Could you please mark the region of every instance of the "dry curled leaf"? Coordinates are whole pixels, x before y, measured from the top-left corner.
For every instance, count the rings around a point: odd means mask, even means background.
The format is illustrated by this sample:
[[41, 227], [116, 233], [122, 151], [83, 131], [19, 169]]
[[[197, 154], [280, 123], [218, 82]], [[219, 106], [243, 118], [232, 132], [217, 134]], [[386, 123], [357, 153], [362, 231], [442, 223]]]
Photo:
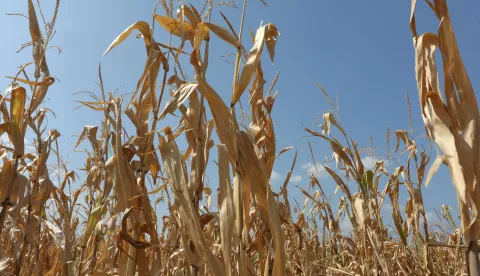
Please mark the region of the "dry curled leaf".
[[168, 32], [183, 39], [188, 40], [193, 40], [195, 33], [194, 29], [191, 24], [185, 21], [180, 21], [176, 19], [164, 16], [156, 15], [154, 17], [157, 22]]

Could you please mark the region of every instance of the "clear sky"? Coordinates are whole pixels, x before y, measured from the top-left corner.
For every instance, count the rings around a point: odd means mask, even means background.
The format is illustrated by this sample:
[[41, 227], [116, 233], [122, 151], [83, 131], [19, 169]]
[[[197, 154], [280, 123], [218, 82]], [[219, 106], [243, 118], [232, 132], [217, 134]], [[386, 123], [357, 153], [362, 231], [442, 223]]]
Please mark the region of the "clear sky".
[[[263, 23], [274, 22], [281, 34], [277, 43], [275, 64], [271, 64], [266, 53], [262, 62], [268, 87], [276, 72], [281, 71], [276, 87], [280, 90], [273, 113], [279, 149], [292, 145], [299, 151], [292, 189], [296, 185], [307, 188], [309, 179], [305, 173], [311, 160], [307, 141], [312, 142], [317, 161], [330, 154], [326, 143], [318, 139], [304, 138], [303, 124], [309, 127], [329, 106], [322, 94], [313, 83], [320, 83], [333, 97], [338, 93], [342, 123], [347, 132], [363, 147], [369, 147], [369, 136], [373, 137], [374, 145], [379, 147], [378, 158], [385, 157], [385, 132], [389, 126], [393, 130], [409, 128], [405, 94], [408, 90], [412, 103], [413, 122], [416, 128], [422, 128], [414, 71], [414, 51], [409, 27], [410, 1], [379, 1], [313, 0], [309, 1], [271, 0], [267, 8], [257, 0], [250, 0], [247, 7], [246, 26], [254, 31]], [[103, 53], [116, 36], [135, 21], [150, 21], [155, 1], [99, 0], [65, 1], [61, 2], [56, 28], [57, 32], [52, 43], [61, 47], [63, 51], [50, 50], [47, 56], [51, 74], [60, 80], [50, 87], [47, 104], [58, 116], [49, 118], [49, 127], [58, 129], [63, 135], [60, 139], [62, 155], [70, 161], [69, 169], [77, 169], [83, 166], [81, 154], [70, 152], [83, 125], [98, 125], [101, 115], [84, 108], [74, 110], [78, 105], [74, 100], [86, 100], [86, 96], [73, 96], [74, 92], [85, 91], [99, 92], [96, 83], [98, 62], [102, 63], [105, 87], [111, 92], [119, 87], [119, 93], [127, 93], [133, 90], [142, 71], [146, 57], [142, 41], [132, 37], [103, 58]], [[15, 75], [17, 67], [31, 60], [31, 47], [16, 55], [20, 45], [30, 40], [26, 18], [5, 15], [5, 13], [27, 13], [27, 0], [5, 0], [0, 3], [0, 34], [3, 40], [0, 46], [0, 76]], [[449, 1], [449, 7], [460, 49], [474, 88], [479, 87], [480, 59], [479, 50], [480, 4], [475, 1]], [[234, 64], [226, 62], [232, 57], [221, 57], [234, 53], [234, 48], [217, 39], [212, 39], [208, 80], [225, 100], [229, 102]], [[427, 210], [440, 209], [442, 204], [452, 205], [456, 209], [456, 199], [447, 168], [442, 168], [423, 193]], [[420, 34], [426, 31], [436, 32], [438, 22], [426, 4], [419, 0], [417, 11], [417, 27]], [[274, 185], [282, 182], [290, 166], [294, 152], [292, 151], [278, 159], [272, 181]], [[222, 8], [234, 26], [238, 28], [241, 13], [238, 9]], [[50, 18], [55, 0], [42, 0], [45, 18]], [[157, 25], [155, 32], [156, 41], [168, 43], [168, 34]], [[213, 13], [212, 22], [225, 26], [216, 8]], [[327, 191], [332, 192], [336, 186], [327, 179], [322, 179]], [[0, 78], [0, 90], [4, 91], [9, 83], [8, 79]], [[252, 45], [246, 31], [245, 44], [248, 50]], [[170, 115], [165, 123], [174, 124], [175, 119]], [[199, 6], [204, 1], [196, 0], [192, 4]], [[236, 0], [240, 8], [243, 1]], [[217, 176], [210, 176], [213, 183]], [[295, 190], [294, 195], [301, 195]]]

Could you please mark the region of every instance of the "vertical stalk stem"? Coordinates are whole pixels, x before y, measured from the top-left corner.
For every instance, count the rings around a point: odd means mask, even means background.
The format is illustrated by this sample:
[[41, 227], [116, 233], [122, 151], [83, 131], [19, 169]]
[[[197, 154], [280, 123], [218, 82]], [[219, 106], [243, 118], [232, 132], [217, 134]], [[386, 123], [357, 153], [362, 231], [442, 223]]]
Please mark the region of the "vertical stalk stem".
[[14, 162], [14, 166], [13, 166], [8, 185], [7, 193], [5, 198], [3, 202], [2, 203], [2, 210], [0, 213], [0, 234], [3, 230], [3, 228], [9, 206], [12, 206], [12, 203], [10, 201], [10, 197], [13, 187], [13, 182], [15, 178], [16, 172], [17, 174], [18, 161], [19, 157], [15, 157]]

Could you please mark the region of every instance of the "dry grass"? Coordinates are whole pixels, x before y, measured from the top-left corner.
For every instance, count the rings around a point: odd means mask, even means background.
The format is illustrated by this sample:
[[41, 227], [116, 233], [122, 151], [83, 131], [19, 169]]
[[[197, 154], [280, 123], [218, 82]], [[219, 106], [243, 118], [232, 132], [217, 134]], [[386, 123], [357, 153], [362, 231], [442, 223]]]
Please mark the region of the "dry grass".
[[[210, 23], [210, 15], [215, 5], [232, 5], [232, 1], [218, 2], [208, 1], [198, 9], [191, 5], [181, 5], [175, 18], [172, 11], [178, 9], [172, 1], [158, 1], [164, 12], [154, 11], [152, 23], [136, 22], [120, 34], [106, 50], [106, 54], [135, 32], [144, 40], [147, 57], [145, 67], [134, 93], [127, 97], [118, 97], [106, 92], [99, 67], [100, 92], [80, 104], [104, 115], [98, 126], [85, 126], [75, 147], [88, 143], [90, 150], [85, 151], [85, 181], [79, 185], [77, 172], [68, 169], [58, 154], [59, 131], [46, 127], [48, 109], [42, 106], [45, 96], [56, 81], [50, 74], [45, 53], [53, 34], [58, 5], [51, 20], [44, 23], [41, 31], [35, 5], [29, 0], [28, 13], [32, 42], [21, 47], [32, 47], [33, 61], [22, 67], [1, 99], [0, 108], [3, 118], [0, 134], [6, 133], [11, 143], [1, 147], [3, 162], [0, 172], [0, 239], [3, 249], [0, 253], [0, 275], [351, 275], [466, 275], [468, 266], [474, 276], [478, 267], [477, 245], [479, 190], [475, 187], [477, 170], [464, 170], [473, 162], [478, 169], [478, 106], [455, 43], [445, 2], [440, 0], [429, 3], [441, 22], [438, 35], [430, 33], [419, 36], [415, 32], [414, 9], [416, 2], [412, 1], [411, 29], [415, 38], [416, 68], [421, 107], [429, 136], [438, 144], [442, 152], [425, 175], [431, 157], [414, 141], [413, 133], [406, 130], [395, 131], [396, 145], [393, 156], [403, 164], [395, 168], [380, 161], [369, 171], [362, 162], [359, 146], [342, 126], [336, 112], [323, 114], [322, 130], [305, 129], [315, 143], [329, 143], [335, 164], [316, 168], [326, 170], [342, 195], [340, 202], [330, 202], [319, 181], [317, 172], [311, 172], [309, 189], [302, 190], [304, 205], [294, 209], [289, 201], [289, 181], [296, 162], [296, 153], [289, 172], [278, 194], [273, 191], [269, 182], [276, 158], [292, 148], [277, 149], [272, 112], [277, 94], [273, 92], [277, 76], [266, 91], [260, 59], [266, 50], [273, 63], [278, 31], [272, 23], [261, 26], [247, 43], [242, 39], [244, 14], [247, 4], [244, 0], [240, 29], [236, 30], [222, 13], [225, 22]], [[462, 226], [458, 229], [447, 205], [442, 208], [441, 219], [443, 224], [428, 225], [422, 198], [422, 184], [427, 185], [436, 169], [443, 163], [449, 166], [459, 197], [462, 214]], [[207, 80], [210, 36], [217, 36], [236, 52], [232, 81], [232, 97], [224, 101], [215, 90], [215, 79]], [[433, 54], [436, 47], [443, 53], [446, 101], [441, 94]], [[218, 171], [217, 207], [207, 204], [215, 194], [206, 184], [207, 164]], [[248, 112], [248, 128], [241, 128], [236, 114], [240, 99], [248, 99], [248, 106], [242, 112]], [[153, 36], [154, 26], [161, 27], [171, 35], [170, 41], [156, 42]], [[383, 219], [386, 202], [391, 202], [394, 227], [390, 230]], [[34, 152], [27, 152], [23, 141], [28, 130], [35, 135]], [[164, 125], [164, 118], [174, 113], [180, 115], [177, 126]], [[158, 218], [156, 206], [161, 202], [168, 204], [168, 215]], [[351, 233], [341, 232], [340, 222], [349, 220], [354, 227]], [[191, 66], [195, 76], [187, 80], [182, 67]], [[406, 193], [408, 199], [404, 209], [399, 204], [399, 193]], [[57, 163], [58, 178], [47, 165], [52, 163]], [[185, 139], [188, 148], [180, 150], [177, 141]], [[320, 86], [331, 106], [336, 110], [327, 93]], [[183, 64], [181, 56], [187, 56], [190, 62]], [[133, 126], [128, 134], [126, 125]], [[249, 51], [244, 45], [252, 45]]]

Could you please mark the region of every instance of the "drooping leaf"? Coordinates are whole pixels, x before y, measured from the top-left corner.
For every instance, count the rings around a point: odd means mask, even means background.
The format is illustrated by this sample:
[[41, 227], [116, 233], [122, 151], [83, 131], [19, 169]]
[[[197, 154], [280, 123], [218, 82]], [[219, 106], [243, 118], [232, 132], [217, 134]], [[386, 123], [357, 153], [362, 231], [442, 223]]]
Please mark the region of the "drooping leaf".
[[193, 46], [194, 50], [198, 52], [203, 41], [204, 40], [209, 38], [209, 29], [202, 21], [197, 27], [194, 38], [194, 44]]
[[265, 35], [265, 42], [271, 59], [272, 63], [274, 62], [275, 48], [277, 40], [277, 38], [280, 34], [278, 31], [278, 30], [275, 25], [270, 23], [270, 24], [267, 25], [268, 27], [267, 31]]
[[250, 51], [250, 55], [242, 71], [238, 82], [235, 87], [232, 97], [231, 102], [231, 107], [239, 100], [241, 96], [247, 88], [250, 82], [260, 60], [262, 53], [264, 45], [265, 36], [267, 25], [266, 25], [259, 28], [255, 36], [255, 41], [254, 45]]
[[144, 39], [146, 48], [147, 48], [147, 53], [152, 39], [152, 38], [149, 24], [143, 21], [140, 21], [136, 22], [130, 26], [118, 36], [115, 39], [110, 45], [107, 49], [104, 54], [105, 55], [114, 48], [121, 43], [135, 30], [136, 30], [140, 31]]
[[10, 109], [11, 119], [11, 124], [10, 129], [13, 140], [13, 144], [15, 148], [15, 156], [20, 157], [24, 155], [24, 151], [25, 119], [26, 90], [20, 86], [12, 90], [12, 96]]
[[159, 119], [163, 119], [168, 113], [174, 114], [172, 113], [179, 108], [184, 102], [185, 100], [189, 98], [191, 93], [195, 91], [197, 89], [198, 85], [197, 83], [186, 83], [181, 86], [167, 103], [165, 108], [162, 112], [159, 117]]
[[40, 78], [40, 73], [41, 71], [44, 75], [48, 75], [48, 69], [46, 61], [45, 52], [45, 48], [43, 44], [42, 36], [38, 22], [35, 9], [32, 0], [28, 0], [28, 14], [30, 34], [32, 39], [33, 57], [35, 65], [35, 69], [34, 76], [36, 79]]
[[445, 156], [441, 155], [439, 155], [432, 164], [427, 174], [426, 180], [425, 183], [425, 187], [429, 187], [428, 186], [433, 176], [437, 171], [442, 163], [446, 162], [446, 160]]
[[196, 28], [198, 24], [202, 21], [200, 17], [198, 17], [190, 7], [186, 5], [181, 5], [180, 8], [184, 15], [188, 20], [191, 24], [193, 28]]
[[63, 231], [56, 226], [50, 222], [46, 220], [42, 219], [42, 221], [49, 231], [50, 234], [55, 242], [57, 246], [63, 250], [65, 250], [65, 235]]
[[210, 30], [223, 40], [236, 48], [239, 48], [240, 46], [238, 41], [229, 31], [224, 28], [219, 26], [212, 23], [204, 22], [203, 24]]
[[334, 116], [331, 112], [329, 112], [324, 114], [323, 115], [324, 124], [324, 128], [322, 132], [323, 135], [325, 131], [328, 135], [330, 135], [331, 125], [332, 124], [337, 127], [344, 136], [346, 134], [342, 127], [340, 125], [336, 120]]
[[194, 29], [191, 24], [185, 21], [181, 22], [179, 20], [165, 16], [155, 15], [154, 17], [157, 22], [169, 33], [184, 39], [187, 40], [193, 40], [194, 38], [195, 33]]

